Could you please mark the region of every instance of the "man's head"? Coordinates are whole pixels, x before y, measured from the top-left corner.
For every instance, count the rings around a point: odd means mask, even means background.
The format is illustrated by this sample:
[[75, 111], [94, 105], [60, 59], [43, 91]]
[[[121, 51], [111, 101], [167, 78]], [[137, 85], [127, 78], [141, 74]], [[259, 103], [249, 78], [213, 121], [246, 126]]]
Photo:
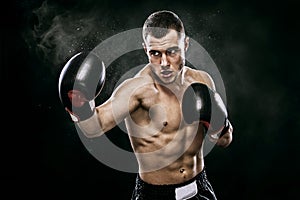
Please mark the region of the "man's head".
[[160, 11], [158, 11], [153, 13], [148, 17], [144, 23], [143, 28], [143, 37], [144, 41], [146, 39], [148, 35], [158, 38], [165, 36], [170, 29], [172, 29], [178, 32], [178, 34], [182, 33], [183, 35], [185, 32], [184, 27], [182, 22], [178, 16], [174, 13], [170, 11], [164, 10]]
[[153, 74], [162, 82], [166, 84], [174, 82], [178, 76], [182, 68], [185, 63], [185, 52], [188, 47], [188, 36], [186, 38], [183, 24], [179, 17], [174, 13], [170, 11], [162, 10], [164, 11], [158, 11], [150, 15], [146, 20], [144, 24], [143, 29], [144, 48], [149, 60]]

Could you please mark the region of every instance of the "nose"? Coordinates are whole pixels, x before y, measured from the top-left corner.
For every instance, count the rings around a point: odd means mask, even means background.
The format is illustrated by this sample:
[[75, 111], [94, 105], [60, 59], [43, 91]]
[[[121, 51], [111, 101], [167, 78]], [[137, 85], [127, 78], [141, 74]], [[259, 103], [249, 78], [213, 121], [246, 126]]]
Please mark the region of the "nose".
[[161, 66], [168, 66], [169, 64], [167, 57], [167, 56], [164, 52], [161, 57]]

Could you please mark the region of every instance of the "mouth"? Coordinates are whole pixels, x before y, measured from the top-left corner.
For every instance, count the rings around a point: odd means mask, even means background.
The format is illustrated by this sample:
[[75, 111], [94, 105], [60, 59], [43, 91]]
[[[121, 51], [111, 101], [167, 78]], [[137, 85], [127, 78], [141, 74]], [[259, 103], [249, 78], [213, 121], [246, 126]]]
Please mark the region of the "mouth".
[[173, 72], [174, 71], [166, 70], [161, 70], [161, 75], [163, 78], [167, 78], [171, 76], [172, 76]]

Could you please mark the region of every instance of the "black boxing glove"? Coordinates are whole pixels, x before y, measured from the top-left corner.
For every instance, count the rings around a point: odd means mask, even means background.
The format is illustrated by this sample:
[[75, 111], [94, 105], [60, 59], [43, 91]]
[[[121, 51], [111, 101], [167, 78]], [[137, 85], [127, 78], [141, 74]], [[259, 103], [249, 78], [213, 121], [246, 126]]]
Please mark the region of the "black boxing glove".
[[182, 104], [182, 109], [183, 117], [186, 123], [190, 124], [195, 121], [199, 121], [203, 123], [204, 127], [208, 130], [213, 134], [221, 132], [220, 136], [226, 133], [229, 127], [228, 114], [226, 108], [222, 99], [218, 93], [210, 89], [207, 85], [200, 83], [194, 83], [188, 86], [183, 95]]
[[93, 53], [85, 52], [81, 52], [71, 57], [68, 61], [64, 66], [60, 74], [58, 87], [59, 93], [59, 97], [61, 102], [64, 106], [66, 110], [70, 115], [72, 120], [75, 122], [83, 121], [89, 118], [94, 114], [95, 110], [95, 103], [94, 99], [98, 96], [102, 89], [105, 81], [105, 68], [104, 63]]

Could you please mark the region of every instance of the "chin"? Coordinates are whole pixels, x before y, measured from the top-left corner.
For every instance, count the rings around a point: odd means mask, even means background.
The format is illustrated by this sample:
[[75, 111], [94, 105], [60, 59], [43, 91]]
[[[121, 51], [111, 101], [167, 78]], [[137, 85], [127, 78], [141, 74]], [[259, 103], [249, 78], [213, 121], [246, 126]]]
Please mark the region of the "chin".
[[162, 83], [167, 84], [171, 84], [175, 82], [176, 78], [177, 77], [171, 77], [167, 79], [166, 78], [162, 78], [160, 79]]

